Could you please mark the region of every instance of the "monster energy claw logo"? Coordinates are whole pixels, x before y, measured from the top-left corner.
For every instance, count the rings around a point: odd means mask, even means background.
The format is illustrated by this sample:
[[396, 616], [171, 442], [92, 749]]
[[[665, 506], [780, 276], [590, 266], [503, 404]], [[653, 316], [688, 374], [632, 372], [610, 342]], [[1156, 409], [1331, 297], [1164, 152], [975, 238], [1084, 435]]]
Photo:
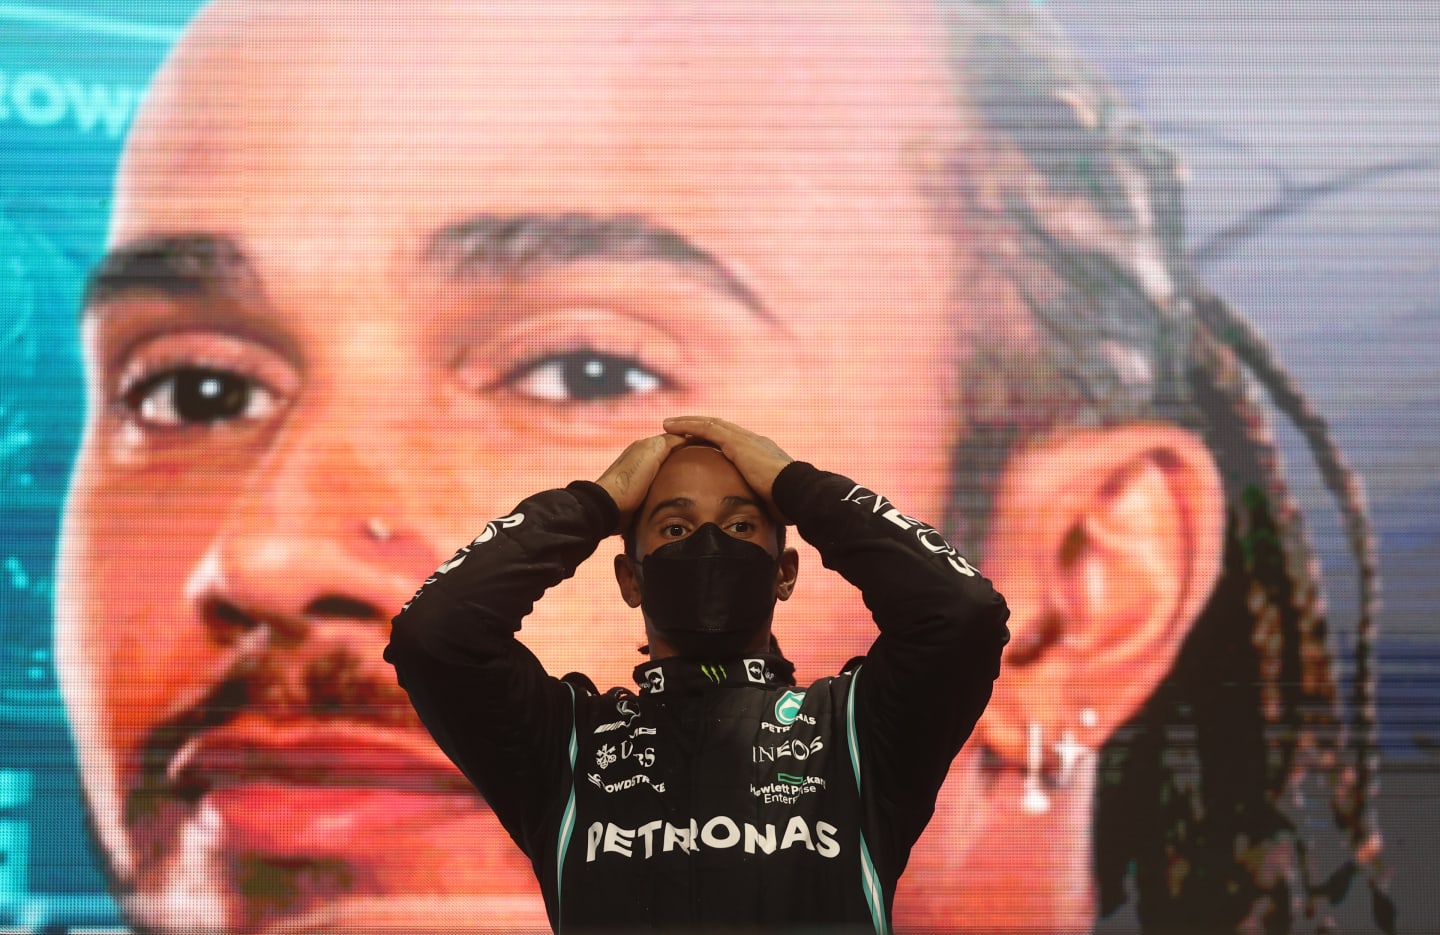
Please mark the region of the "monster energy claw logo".
[[702, 664], [700, 667], [701, 672], [712, 682], [718, 684], [722, 683], [726, 676], [726, 671], [724, 667], [720, 665]]

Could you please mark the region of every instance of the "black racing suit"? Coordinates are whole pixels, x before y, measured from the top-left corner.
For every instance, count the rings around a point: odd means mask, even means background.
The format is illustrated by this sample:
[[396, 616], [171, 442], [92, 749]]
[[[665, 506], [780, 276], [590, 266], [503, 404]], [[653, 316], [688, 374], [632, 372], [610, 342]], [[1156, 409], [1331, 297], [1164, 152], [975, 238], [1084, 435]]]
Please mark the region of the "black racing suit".
[[584, 676], [551, 677], [514, 634], [545, 589], [568, 577], [618, 525], [617, 507], [601, 487], [586, 481], [534, 495], [488, 528], [429, 578], [397, 617], [386, 656], [434, 739], [477, 788], [532, 862], [554, 930], [665, 928], [687, 931], [733, 926], [790, 930], [815, 926], [887, 932], [894, 890], [912, 847], [930, 818], [947, 769], [987, 704], [1008, 632], [1005, 600], [933, 529], [900, 513], [886, 499], [844, 478], [796, 461], [782, 470], [773, 487], [774, 502], [831, 567], [860, 589], [880, 631], [867, 656], [802, 690], [794, 687], [791, 664], [773, 655], [706, 661], [672, 658], [637, 666], [638, 693], [618, 687], [599, 695]]

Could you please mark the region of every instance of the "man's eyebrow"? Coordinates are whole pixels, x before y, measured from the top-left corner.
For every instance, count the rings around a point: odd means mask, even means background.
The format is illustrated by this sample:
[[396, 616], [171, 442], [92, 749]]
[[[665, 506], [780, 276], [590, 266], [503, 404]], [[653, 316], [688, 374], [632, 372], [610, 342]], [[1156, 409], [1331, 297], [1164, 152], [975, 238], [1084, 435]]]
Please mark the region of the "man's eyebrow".
[[[647, 519], [652, 519], [658, 514], [667, 509], [686, 509], [695, 507], [695, 501], [687, 497], [673, 497], [655, 504], [649, 512]], [[760, 502], [753, 498], [737, 495], [728, 495], [720, 499], [722, 504], [731, 508], [740, 507], [751, 507], [764, 512], [764, 508]]]
[[756, 292], [730, 267], [677, 232], [636, 214], [591, 214], [579, 212], [552, 213], [479, 214], [443, 228], [433, 236], [426, 255], [429, 260], [446, 265], [458, 275], [479, 274], [501, 277], [522, 277], [538, 269], [588, 261], [657, 262], [673, 266], [732, 299], [766, 321], [775, 321]]
[[122, 245], [107, 252], [89, 274], [84, 293], [84, 309], [136, 292], [155, 292], [174, 297], [195, 297], [209, 292], [233, 290], [241, 281], [253, 281], [253, 272], [246, 257], [234, 240], [222, 235], [199, 233], [147, 238]]
[[693, 499], [686, 497], [674, 497], [659, 502], [653, 506], [646, 519], [652, 519], [661, 512], [668, 509], [683, 509], [692, 508], [696, 505]]

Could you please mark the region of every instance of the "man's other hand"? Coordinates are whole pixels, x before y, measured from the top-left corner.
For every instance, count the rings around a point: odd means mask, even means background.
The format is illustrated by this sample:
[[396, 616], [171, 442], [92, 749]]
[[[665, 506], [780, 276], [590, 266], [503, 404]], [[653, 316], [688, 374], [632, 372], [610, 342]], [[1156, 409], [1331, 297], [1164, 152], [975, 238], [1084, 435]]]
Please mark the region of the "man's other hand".
[[668, 433], [640, 439], [630, 444], [596, 481], [611, 497], [621, 514], [617, 532], [628, 528], [631, 516], [642, 503], [660, 467], [673, 449], [683, 445], [685, 440], [683, 436]]

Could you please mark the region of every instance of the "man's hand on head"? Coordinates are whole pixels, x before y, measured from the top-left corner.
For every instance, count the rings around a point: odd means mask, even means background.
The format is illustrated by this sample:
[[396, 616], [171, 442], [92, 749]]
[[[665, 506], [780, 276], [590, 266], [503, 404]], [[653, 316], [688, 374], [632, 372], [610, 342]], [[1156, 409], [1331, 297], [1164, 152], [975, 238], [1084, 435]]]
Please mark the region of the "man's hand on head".
[[771, 514], [784, 523], [784, 518], [774, 505], [772, 494], [773, 484], [780, 471], [794, 460], [773, 441], [726, 420], [710, 417], [683, 416], [664, 419], [663, 426], [668, 434], [687, 440], [702, 440], [716, 446], [735, 466], [747, 483], [764, 501]]
[[610, 496], [617, 506], [620, 516], [618, 531], [627, 529], [634, 511], [640, 507], [657, 473], [671, 451], [685, 443], [684, 436], [667, 433], [640, 439], [630, 444], [596, 481]]

